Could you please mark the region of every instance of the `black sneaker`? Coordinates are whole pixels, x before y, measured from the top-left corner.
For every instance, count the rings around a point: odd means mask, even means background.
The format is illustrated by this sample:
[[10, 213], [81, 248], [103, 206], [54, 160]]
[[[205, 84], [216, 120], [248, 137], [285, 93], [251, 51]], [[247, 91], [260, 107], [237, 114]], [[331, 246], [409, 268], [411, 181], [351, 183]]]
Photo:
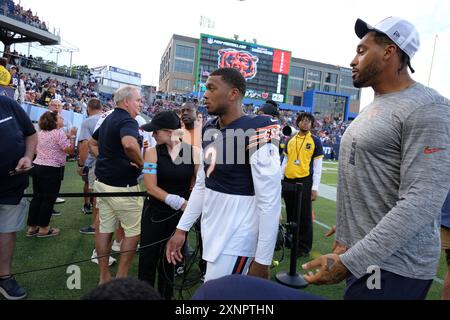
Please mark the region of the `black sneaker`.
[[19, 285], [15, 279], [14, 277], [10, 277], [6, 279], [0, 279], [0, 292], [6, 299], [11, 300], [18, 300], [22, 299], [26, 297], [26, 291], [21, 287]]
[[54, 210], [52, 212], [52, 216], [61, 216], [62, 213], [58, 211]]
[[90, 235], [95, 235], [95, 228], [91, 227], [92, 226], [88, 226], [86, 227], [80, 228], [79, 231], [80, 233]]
[[90, 204], [85, 204], [82, 209], [82, 212], [87, 215], [92, 214], [92, 205]]

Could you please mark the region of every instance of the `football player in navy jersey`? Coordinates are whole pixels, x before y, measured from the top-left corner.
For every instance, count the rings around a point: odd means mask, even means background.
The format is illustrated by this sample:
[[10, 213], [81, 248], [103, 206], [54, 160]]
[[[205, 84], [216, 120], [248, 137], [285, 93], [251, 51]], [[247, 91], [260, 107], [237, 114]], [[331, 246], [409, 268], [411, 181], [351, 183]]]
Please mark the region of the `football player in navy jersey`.
[[277, 120], [266, 116], [248, 116], [243, 113], [242, 101], [246, 91], [246, 83], [244, 78], [236, 69], [222, 68], [211, 73], [206, 84], [205, 103], [208, 113], [217, 117], [206, 123], [203, 129], [203, 162], [198, 172], [196, 183], [174, 235], [166, 246], [166, 258], [174, 264], [182, 260], [181, 249], [185, 240], [185, 235], [200, 216], [203, 244], [203, 259], [208, 262], [204, 281], [218, 278], [230, 274], [247, 274], [264, 278], [270, 278], [269, 268], [271, 264], [277, 235], [281, 204], [281, 173], [277, 141], [279, 135], [280, 127]]

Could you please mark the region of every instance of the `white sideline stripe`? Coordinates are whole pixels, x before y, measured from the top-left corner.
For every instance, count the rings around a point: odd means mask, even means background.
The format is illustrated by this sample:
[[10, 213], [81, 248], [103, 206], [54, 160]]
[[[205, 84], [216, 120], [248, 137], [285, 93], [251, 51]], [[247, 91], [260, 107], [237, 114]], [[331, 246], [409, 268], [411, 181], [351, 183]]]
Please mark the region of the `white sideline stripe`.
[[327, 230], [331, 229], [331, 227], [327, 225], [326, 224], [321, 222], [316, 219], [314, 219], [314, 222], [319, 225], [325, 228], [325, 229], [329, 229]]
[[[326, 193], [325, 197], [321, 196], [329, 200], [336, 201], [336, 187], [331, 186], [327, 185], [321, 184], [319, 188], [319, 197], [320, 195], [320, 190], [326, 189]], [[317, 224], [330, 231], [331, 227], [324, 223], [322, 222], [321, 222], [315, 218], [314, 221]], [[437, 277], [434, 277], [434, 279], [432, 279], [443, 286], [444, 280]], [[282, 204], [282, 207], [285, 208], [285, 204]]]

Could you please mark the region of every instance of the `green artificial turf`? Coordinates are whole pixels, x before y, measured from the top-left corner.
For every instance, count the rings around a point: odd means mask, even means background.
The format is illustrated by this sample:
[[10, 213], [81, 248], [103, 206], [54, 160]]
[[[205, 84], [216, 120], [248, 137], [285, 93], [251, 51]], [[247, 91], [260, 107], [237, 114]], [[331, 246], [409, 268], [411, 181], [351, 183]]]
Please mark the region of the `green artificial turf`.
[[[84, 215], [81, 210], [84, 202], [82, 198], [65, 198], [66, 202], [55, 206], [57, 210], [62, 212], [61, 216], [52, 217], [50, 224], [54, 227], [61, 228], [61, 235], [48, 238], [25, 238], [25, 230], [17, 234], [17, 243], [13, 263], [13, 273], [20, 273], [16, 275], [18, 282], [28, 291], [28, 299], [51, 299], [64, 300], [78, 299], [84, 294], [96, 286], [99, 277], [98, 266], [90, 261], [84, 262], [78, 261], [90, 259], [94, 245], [94, 236], [79, 234], [79, 228], [89, 225], [91, 221], [91, 215]], [[315, 219], [323, 225], [314, 222], [314, 241], [311, 259], [301, 258], [297, 260], [297, 270], [300, 271], [301, 264], [322, 254], [330, 253], [333, 241], [333, 237], [328, 238], [324, 236], [327, 229], [322, 225], [332, 226], [335, 222], [335, 202], [319, 197], [314, 204]], [[188, 299], [200, 284], [200, 274], [195, 260], [190, 270], [185, 276], [187, 281], [183, 284], [181, 275], [176, 278], [176, 298]], [[69, 162], [66, 167], [65, 178], [62, 185], [61, 192], [82, 192], [82, 180], [76, 173], [76, 162]], [[337, 285], [327, 286], [309, 286], [305, 291], [331, 299], [342, 299], [345, 286], [343, 282]], [[66, 274], [67, 266], [59, 267], [44, 271], [38, 271], [22, 274], [22, 272], [62, 265], [64, 264], [75, 265], [79, 267], [81, 272], [81, 288], [69, 290], [67, 286], [67, 281], [71, 274]], [[275, 251], [274, 260], [279, 260], [279, 265], [272, 269], [272, 280], [277, 272], [289, 270], [290, 258], [289, 250], [286, 248], [282, 262], [282, 251]], [[337, 163], [325, 162], [322, 182], [336, 187]], [[427, 299], [439, 299], [442, 285], [434, 281]], [[444, 279], [446, 268], [443, 256], [439, 266], [438, 275], [439, 279]], [[130, 276], [137, 277], [137, 255], [129, 272]], [[192, 246], [196, 248], [196, 231], [191, 231], [189, 238]], [[117, 270], [117, 264], [110, 268], [113, 276]], [[185, 288], [180, 293], [179, 287]]]

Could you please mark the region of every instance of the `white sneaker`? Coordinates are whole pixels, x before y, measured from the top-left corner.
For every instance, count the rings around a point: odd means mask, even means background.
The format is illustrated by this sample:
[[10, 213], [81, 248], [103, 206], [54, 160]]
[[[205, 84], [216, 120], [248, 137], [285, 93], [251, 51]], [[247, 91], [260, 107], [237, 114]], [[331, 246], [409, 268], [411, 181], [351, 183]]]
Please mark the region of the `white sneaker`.
[[[91, 257], [91, 262], [98, 264], [100, 262], [98, 262], [96, 249], [94, 249]], [[113, 265], [116, 261], [115, 257], [109, 256], [108, 266], [109, 266]]]
[[66, 202], [65, 201], [65, 199], [58, 197], [55, 202], [55, 204], [58, 204]]
[[116, 242], [118, 241], [114, 240], [112, 246], [112, 250], [116, 252], [120, 252], [121, 250], [121, 242]]

